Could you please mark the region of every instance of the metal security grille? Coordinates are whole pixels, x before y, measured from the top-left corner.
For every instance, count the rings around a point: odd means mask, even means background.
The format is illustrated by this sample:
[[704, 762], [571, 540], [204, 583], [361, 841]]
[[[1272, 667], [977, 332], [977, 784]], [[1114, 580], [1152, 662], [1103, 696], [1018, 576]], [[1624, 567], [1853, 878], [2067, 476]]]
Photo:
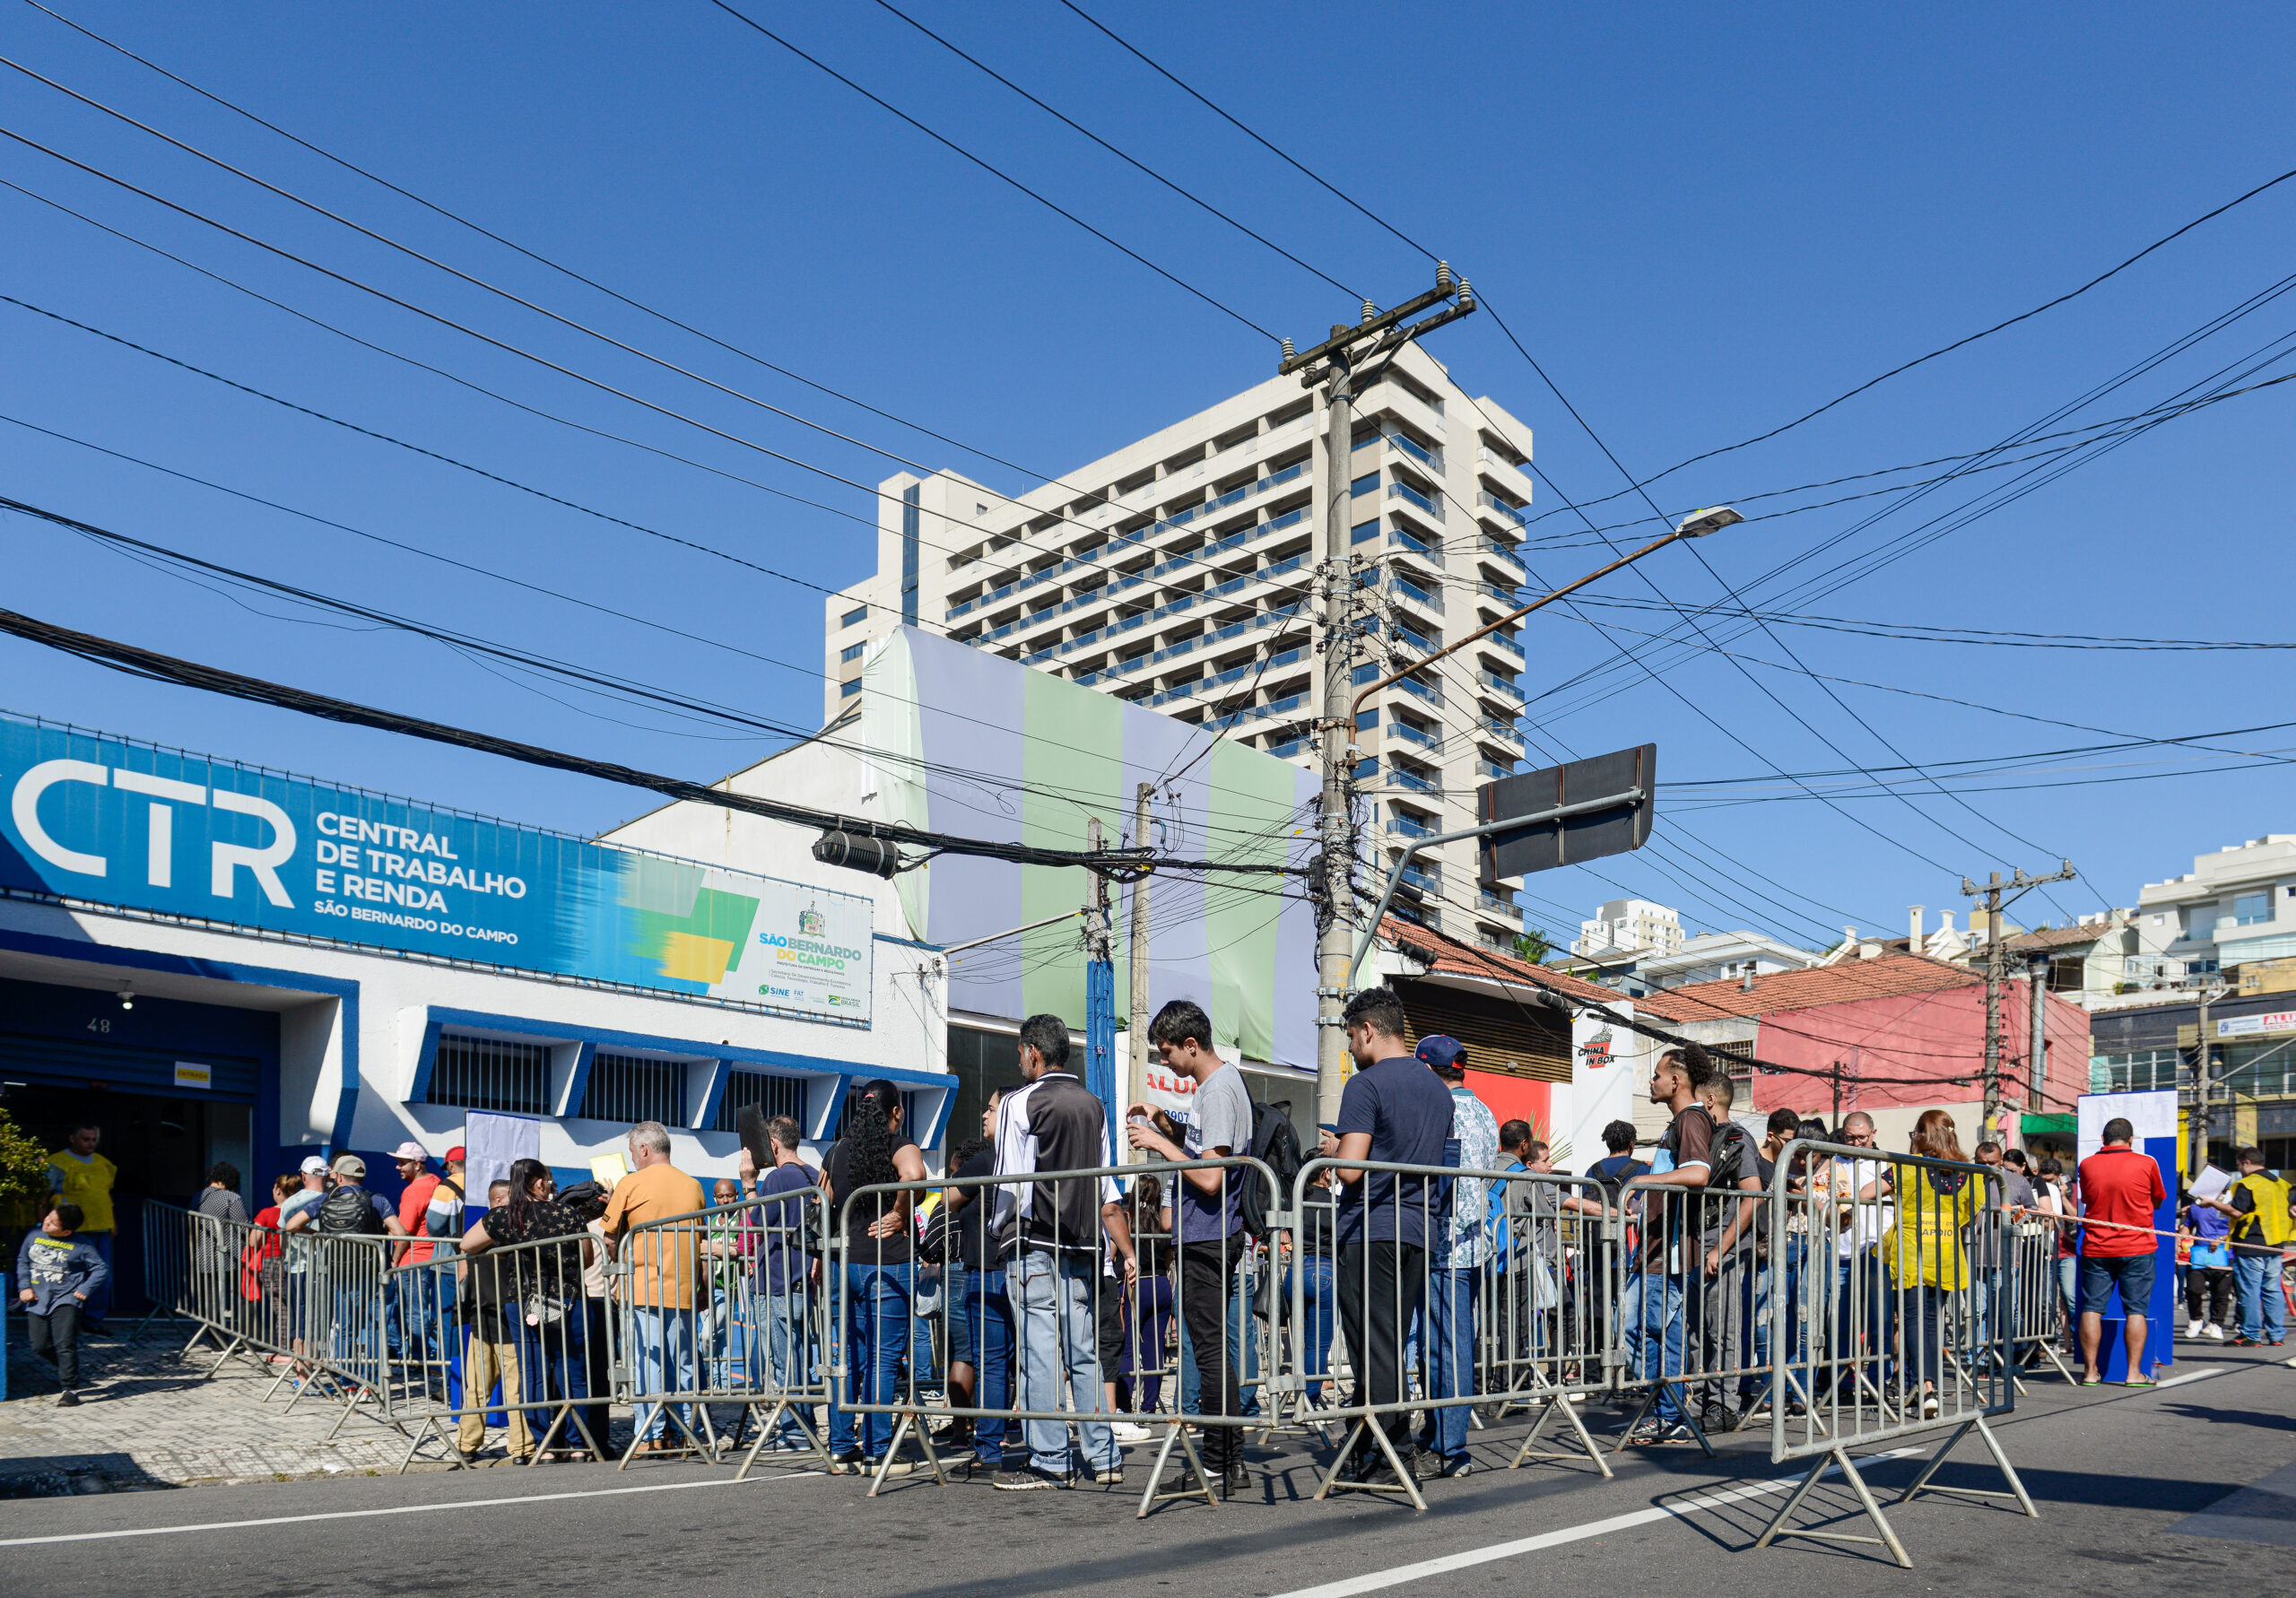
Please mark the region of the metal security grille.
[[763, 1117], [787, 1116], [797, 1121], [802, 1128], [805, 1124], [806, 1083], [803, 1079], [736, 1071], [729, 1074], [714, 1127], [720, 1132], [737, 1132], [739, 1113], [745, 1107], [754, 1107]]
[[602, 1052], [594, 1056], [578, 1115], [586, 1118], [626, 1123], [657, 1121], [667, 1125], [682, 1125], [685, 1117], [685, 1066], [683, 1063]]
[[427, 1103], [498, 1112], [542, 1116], [550, 1114], [550, 1058], [547, 1046], [524, 1042], [448, 1035], [440, 1038], [429, 1081]]

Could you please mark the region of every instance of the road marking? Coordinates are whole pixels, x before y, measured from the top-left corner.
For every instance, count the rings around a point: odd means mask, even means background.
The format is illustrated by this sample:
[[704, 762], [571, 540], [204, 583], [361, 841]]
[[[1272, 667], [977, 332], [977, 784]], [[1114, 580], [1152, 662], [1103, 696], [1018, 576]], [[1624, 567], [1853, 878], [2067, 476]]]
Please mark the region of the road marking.
[[[1757, 1498], [1790, 1493], [1802, 1478], [1798, 1475], [1717, 1492], [1702, 1493], [1631, 1512], [1499, 1544], [1278, 1594], [1274, 1598], [1349, 1598], [1480, 1565], [1612, 1533]], [[1921, 1447], [1904, 1447], [1863, 1457], [1855, 1462], [1862, 1468], [1883, 1462], [1922, 1454]]]
[[[677, 1490], [718, 1488], [751, 1484], [727, 1478], [697, 1481], [665, 1482], [596, 1489], [339, 1511], [176, 1525], [152, 1526], [84, 1533], [0, 1539], [0, 1548], [111, 1540], [500, 1507]], [[753, 1478], [754, 1481], [788, 1481], [823, 1476], [822, 1472], [809, 1471]]]
[[2203, 1367], [2153, 1383], [2155, 1390], [2164, 1390], [2192, 1382], [2225, 1374], [2228, 1368], [2217, 1367]]

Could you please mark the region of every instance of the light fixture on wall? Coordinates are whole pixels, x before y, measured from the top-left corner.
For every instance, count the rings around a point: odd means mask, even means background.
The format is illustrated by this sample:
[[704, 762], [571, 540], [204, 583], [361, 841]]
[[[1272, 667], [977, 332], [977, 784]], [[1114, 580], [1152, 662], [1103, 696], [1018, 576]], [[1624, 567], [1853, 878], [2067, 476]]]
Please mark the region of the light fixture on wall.
[[123, 1011], [133, 1011], [135, 996], [132, 986], [123, 985], [119, 993], [120, 1004]]

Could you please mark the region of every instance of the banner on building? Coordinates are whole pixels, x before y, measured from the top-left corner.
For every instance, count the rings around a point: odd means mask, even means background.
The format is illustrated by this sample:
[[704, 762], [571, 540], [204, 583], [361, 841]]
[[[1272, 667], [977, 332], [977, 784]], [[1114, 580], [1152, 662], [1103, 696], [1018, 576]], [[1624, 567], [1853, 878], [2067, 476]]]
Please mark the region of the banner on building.
[[[1141, 785], [1149, 786], [1149, 846], [1182, 857], [1296, 868], [1316, 849], [1317, 774], [1218, 732], [1296, 726], [1313, 717], [1312, 707], [1287, 702], [1249, 707], [1212, 725], [1191, 724], [963, 644], [904, 626], [883, 641], [864, 668], [861, 725], [879, 814], [924, 829], [1063, 849], [1083, 848], [1094, 821], [1110, 847], [1133, 838]], [[1297, 876], [1223, 873], [1158, 875], [1149, 882], [1148, 920], [1150, 1011], [1172, 998], [1191, 998], [1207, 1012], [1217, 1044], [1255, 1059], [1312, 1067], [1316, 1058], [1316, 916]], [[896, 880], [913, 934], [935, 944], [962, 944], [1081, 908], [1089, 891], [1084, 871], [944, 854]], [[948, 976], [951, 1009], [1013, 1017], [1049, 1011], [1080, 1028], [1084, 1020], [1084, 960], [1075, 920], [990, 942], [953, 957]], [[1129, 894], [1115, 891], [1117, 1003], [1128, 1003]]]
[[411, 802], [71, 729], [0, 716], [0, 788], [9, 798], [0, 826], [0, 887], [152, 913], [779, 1009], [824, 1020], [865, 1025], [871, 1012], [873, 904], [865, 898], [666, 858]]

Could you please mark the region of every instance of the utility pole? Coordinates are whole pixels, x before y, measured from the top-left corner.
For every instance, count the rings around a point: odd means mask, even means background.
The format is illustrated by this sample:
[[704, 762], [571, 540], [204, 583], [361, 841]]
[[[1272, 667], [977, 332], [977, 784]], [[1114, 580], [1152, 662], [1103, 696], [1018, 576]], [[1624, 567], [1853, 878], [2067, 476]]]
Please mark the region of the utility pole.
[[2046, 998], [2051, 960], [2046, 952], [2035, 951], [2029, 962], [2029, 1054], [2026, 1107], [2029, 1110], [2037, 1108], [2047, 1080]]
[[[1129, 931], [1128, 1080], [1125, 1105], [1146, 1102], [1150, 1013], [1149, 924], [1150, 874], [1145, 870], [1133, 882]], [[1134, 843], [1136, 849], [1145, 849], [1154, 784], [1144, 781], [1136, 786]], [[1136, 1151], [1129, 1158], [1136, 1159], [1145, 1156]]]
[[2213, 1068], [2210, 1012], [2213, 1003], [2231, 990], [2222, 983], [2213, 980], [2202, 992], [2197, 1005], [2197, 1047], [2194, 1072], [2195, 1092], [2188, 1131], [2189, 1150], [2187, 1175], [2196, 1178], [2207, 1161], [2209, 1133], [2208, 1121]]
[[[2006, 882], [1996, 870], [1982, 889], [1965, 877], [1961, 889], [1964, 896], [1984, 899], [1987, 918], [1986, 982], [1986, 1025], [1983, 1073], [1983, 1099], [1979, 1142], [1999, 1138], [2000, 1073], [2003, 1042], [2001, 1000], [2006, 976], [2005, 952], [2003, 947], [2002, 910], [2031, 889], [2077, 877], [2069, 861], [2063, 861], [2059, 872], [2045, 876], [2028, 877], [2020, 867]], [[2038, 1014], [2040, 1001], [2037, 996], [2034, 1030], [2038, 1036], [2040, 1025]], [[2031, 1090], [2039, 1094], [2044, 1085], [2037, 1075]], [[2044, 1062], [2037, 1060], [2033, 1064], [2038, 1072]]]
[[[1350, 706], [1357, 588], [1350, 515], [1353, 401], [1359, 385], [1369, 385], [1405, 343], [1475, 308], [1470, 288], [1439, 263], [1436, 288], [1384, 313], [1366, 300], [1359, 326], [1334, 325], [1326, 342], [1297, 354], [1285, 339], [1278, 374], [1300, 373], [1303, 387], [1324, 386], [1326, 404], [1326, 534], [1319, 573], [1324, 668], [1318, 730], [1322, 770], [1318, 835], [1323, 924], [1318, 944], [1318, 1120], [1335, 1121], [1349, 1067], [1342, 1017], [1347, 998], [1356, 912], [1352, 878], [1358, 847], [1352, 808], [1353, 720]], [[1447, 301], [1453, 302], [1419, 324], [1405, 327], [1406, 319]]]
[[[1086, 953], [1086, 1085], [1106, 1106], [1110, 1128], [1116, 1126], [1119, 1107], [1115, 1101], [1114, 1036], [1114, 997], [1111, 926], [1109, 904], [1109, 881], [1105, 873], [1096, 869], [1090, 871], [1090, 897], [1085, 915], [1084, 940]], [[1097, 817], [1087, 820], [1087, 848], [1097, 854], [1102, 847], [1102, 827]]]

